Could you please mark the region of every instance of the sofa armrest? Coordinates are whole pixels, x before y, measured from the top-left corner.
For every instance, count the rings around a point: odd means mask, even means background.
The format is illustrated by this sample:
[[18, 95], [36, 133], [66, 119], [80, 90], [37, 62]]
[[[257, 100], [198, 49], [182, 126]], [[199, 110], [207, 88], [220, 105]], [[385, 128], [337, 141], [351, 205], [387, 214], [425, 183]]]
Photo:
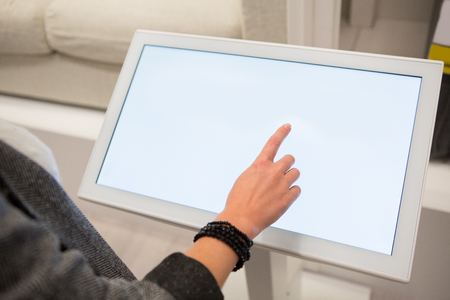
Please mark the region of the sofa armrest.
[[59, 171], [55, 159], [51, 150], [40, 140], [26, 129], [8, 122], [0, 118], [0, 141], [2, 141], [23, 154], [40, 165], [58, 181], [59, 181]]

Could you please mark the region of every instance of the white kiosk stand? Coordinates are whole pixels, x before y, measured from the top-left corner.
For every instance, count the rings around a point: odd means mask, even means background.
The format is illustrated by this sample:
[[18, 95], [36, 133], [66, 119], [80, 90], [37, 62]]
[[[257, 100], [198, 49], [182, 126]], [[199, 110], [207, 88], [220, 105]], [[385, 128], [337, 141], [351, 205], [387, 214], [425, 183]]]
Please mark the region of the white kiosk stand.
[[352, 300], [370, 300], [371, 290], [367, 287], [347, 282], [322, 275], [309, 272], [303, 269], [301, 259], [289, 258], [285, 255], [254, 246], [251, 251], [251, 260], [245, 263], [245, 268], [247, 283], [249, 294], [249, 300], [288, 300], [292, 299], [299, 300], [337, 300], [341, 299]]
[[[251, 260], [245, 263], [245, 269], [250, 300], [261, 300], [296, 299], [300, 299], [300, 294], [294, 295], [288, 289], [287, 266], [287, 257], [284, 255], [272, 252], [262, 248], [253, 247], [251, 253]], [[298, 285], [300, 288], [301, 282], [301, 276], [298, 276]], [[298, 269], [301, 273], [301, 268]]]

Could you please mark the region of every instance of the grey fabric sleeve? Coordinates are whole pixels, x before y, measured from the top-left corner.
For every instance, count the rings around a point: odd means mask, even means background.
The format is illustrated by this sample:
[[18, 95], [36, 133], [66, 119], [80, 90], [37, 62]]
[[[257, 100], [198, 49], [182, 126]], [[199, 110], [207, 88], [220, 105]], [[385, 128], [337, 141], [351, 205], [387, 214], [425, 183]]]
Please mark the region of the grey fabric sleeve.
[[223, 296], [213, 276], [202, 264], [179, 253], [171, 255], [165, 260], [142, 281], [138, 281], [77, 208], [50, 174], [26, 157], [0, 141], [0, 299], [180, 299], [223, 299]]
[[4, 196], [0, 195], [0, 253], [0, 299], [159, 299], [175, 299], [171, 294], [151, 281], [129, 281], [120, 278], [110, 279], [95, 274], [80, 251], [75, 249], [66, 249], [46, 225], [30, 218], [21, 212], [21, 210], [7, 201]]

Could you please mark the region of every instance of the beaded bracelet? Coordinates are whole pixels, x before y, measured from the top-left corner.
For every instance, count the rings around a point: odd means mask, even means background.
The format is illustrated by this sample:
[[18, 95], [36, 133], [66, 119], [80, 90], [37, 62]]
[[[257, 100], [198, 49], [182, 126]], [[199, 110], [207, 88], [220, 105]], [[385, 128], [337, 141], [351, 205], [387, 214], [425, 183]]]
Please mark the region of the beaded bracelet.
[[232, 271], [235, 272], [243, 267], [244, 263], [250, 259], [250, 249], [253, 245], [253, 241], [248, 238], [247, 235], [242, 232], [228, 222], [224, 221], [217, 221], [213, 222], [210, 222], [199, 231], [194, 238], [194, 242], [203, 237], [207, 236], [216, 238], [221, 240], [229, 246], [235, 251], [239, 258], [240, 259]]

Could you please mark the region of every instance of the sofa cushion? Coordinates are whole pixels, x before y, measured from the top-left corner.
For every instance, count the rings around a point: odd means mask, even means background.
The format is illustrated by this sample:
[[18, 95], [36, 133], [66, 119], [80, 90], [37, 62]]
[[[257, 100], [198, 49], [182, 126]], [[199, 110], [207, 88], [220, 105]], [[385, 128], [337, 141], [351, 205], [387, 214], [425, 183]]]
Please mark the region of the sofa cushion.
[[54, 0], [49, 6], [46, 12], [45, 21], [48, 41], [52, 48], [59, 52], [72, 56], [96, 61], [121, 64], [125, 57], [134, 32], [138, 29], [143, 29], [235, 38], [241, 38], [241, 11], [240, 0], [198, 0], [194, 1], [178, 0], [75, 0]]
[[44, 27], [44, 13], [51, 0], [6, 0], [0, 2], [0, 53], [5, 54], [47, 54], [52, 51], [47, 43]]

